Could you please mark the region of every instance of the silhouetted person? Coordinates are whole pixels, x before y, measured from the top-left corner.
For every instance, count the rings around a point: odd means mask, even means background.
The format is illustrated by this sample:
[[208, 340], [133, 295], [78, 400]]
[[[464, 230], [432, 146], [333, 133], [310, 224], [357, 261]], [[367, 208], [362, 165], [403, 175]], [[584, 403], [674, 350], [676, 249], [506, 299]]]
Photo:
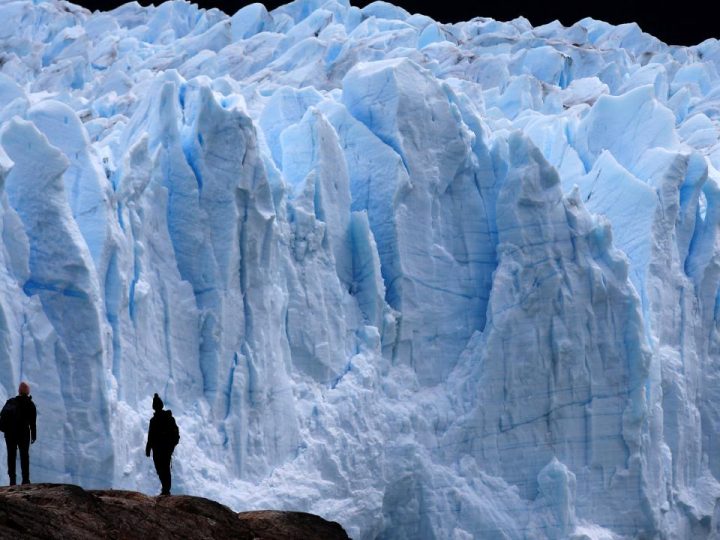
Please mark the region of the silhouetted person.
[[153, 398], [152, 406], [155, 412], [149, 423], [148, 438], [146, 446], [146, 456], [149, 457], [152, 450], [154, 464], [162, 486], [161, 495], [170, 495], [171, 483], [171, 460], [173, 451], [179, 440], [179, 430], [170, 410], [163, 410], [163, 403], [156, 392]]
[[29, 484], [29, 446], [36, 441], [36, 421], [37, 411], [30, 395], [30, 386], [24, 381], [19, 384], [19, 395], [13, 398], [8, 399], [0, 414], [0, 426], [4, 432], [7, 451], [7, 459], [9, 482], [11, 486], [16, 485], [16, 469], [17, 449], [20, 453], [22, 484]]

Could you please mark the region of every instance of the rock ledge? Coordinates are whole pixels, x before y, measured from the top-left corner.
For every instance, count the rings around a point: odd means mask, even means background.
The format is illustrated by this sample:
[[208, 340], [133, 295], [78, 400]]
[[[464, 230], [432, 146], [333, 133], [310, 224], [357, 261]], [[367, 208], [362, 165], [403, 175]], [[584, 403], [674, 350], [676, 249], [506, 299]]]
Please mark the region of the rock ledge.
[[86, 491], [77, 486], [62, 484], [31, 484], [33, 485], [0, 488], [0, 538], [126, 539], [149, 538], [215, 539], [226, 538], [262, 540], [297, 540], [301, 539], [348, 540], [348, 536], [338, 523], [327, 521], [315, 515], [299, 512], [259, 511], [236, 513], [225, 506], [207, 499], [183, 495], [164, 497], [152, 497], [136, 492], [116, 490], [104, 490]]

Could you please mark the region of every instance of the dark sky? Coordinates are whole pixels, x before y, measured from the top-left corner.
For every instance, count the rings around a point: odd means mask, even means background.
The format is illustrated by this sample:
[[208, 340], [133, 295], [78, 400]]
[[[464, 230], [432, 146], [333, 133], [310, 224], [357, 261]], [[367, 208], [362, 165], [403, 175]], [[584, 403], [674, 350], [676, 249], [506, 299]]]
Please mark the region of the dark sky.
[[[441, 22], [453, 22], [471, 19], [476, 16], [491, 17], [500, 20], [509, 20], [522, 15], [529, 19], [533, 25], [539, 25], [558, 19], [567, 26], [587, 16], [617, 24], [628, 22], [637, 22], [643, 30], [654, 35], [669, 44], [686, 45], [696, 44], [710, 37], [720, 38], [720, 21], [709, 13], [710, 0], [688, 0], [677, 2], [625, 0], [578, 0], [572, 1], [534, 0], [487, 0], [475, 1], [437, 0], [433, 2], [414, 0], [394, 0], [394, 4], [401, 6], [412, 13], [423, 13]], [[194, 2], [204, 7], [217, 7], [230, 14], [252, 1], [234, 0], [202, 0]], [[109, 9], [122, 4], [124, 0], [78, 0], [74, 1], [91, 9]], [[269, 10], [287, 2], [285, 1], [263, 2]], [[351, 4], [363, 7], [369, 1], [351, 0]], [[158, 3], [159, 1], [140, 0], [140, 4]]]

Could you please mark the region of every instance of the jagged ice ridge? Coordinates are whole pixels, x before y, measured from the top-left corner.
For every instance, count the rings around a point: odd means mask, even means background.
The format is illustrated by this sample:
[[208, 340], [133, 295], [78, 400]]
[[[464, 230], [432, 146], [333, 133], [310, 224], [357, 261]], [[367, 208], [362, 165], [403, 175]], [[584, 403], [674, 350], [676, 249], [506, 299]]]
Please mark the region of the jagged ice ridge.
[[230, 16], [177, 0], [150, 8], [131, 3], [106, 13], [92, 13], [64, 1], [0, 3], [0, 400], [12, 395], [21, 376], [31, 383], [39, 411], [39, 440], [32, 453], [33, 480], [156, 491], [156, 480], [142, 452], [152, 393], [158, 390], [178, 419], [183, 436], [175, 459], [175, 490], [218, 499], [236, 509], [275, 507], [309, 511], [340, 522], [353, 538], [717, 538], [720, 521], [720, 295], [720, 143], [720, 43], [712, 39], [694, 47], [669, 47], [632, 24], [614, 26], [587, 18], [567, 28], [556, 22], [534, 28], [523, 18], [504, 23], [482, 18], [446, 25], [380, 1], [359, 9], [342, 0], [298, 0], [270, 12], [256, 3]]

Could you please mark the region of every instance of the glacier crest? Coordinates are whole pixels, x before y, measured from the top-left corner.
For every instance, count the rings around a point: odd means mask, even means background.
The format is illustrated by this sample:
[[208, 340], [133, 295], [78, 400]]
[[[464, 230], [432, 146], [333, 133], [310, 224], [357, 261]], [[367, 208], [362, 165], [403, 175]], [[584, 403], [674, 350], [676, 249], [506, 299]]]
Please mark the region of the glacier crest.
[[218, 499], [238, 509], [270, 507], [306, 510], [340, 522], [354, 538], [710, 538], [717, 536], [720, 492], [720, 238], [720, 149], [718, 126], [720, 43], [713, 39], [693, 47], [669, 47], [632, 24], [614, 26], [592, 19], [534, 27], [525, 19], [444, 24], [381, 1], [359, 9], [345, 0], [297, 0], [272, 11], [253, 3], [231, 16], [177, 0], [146, 8], [132, 2], [109, 12], [91, 13], [70, 3], [17, 1], [0, 4], [0, 331], [0, 399], [12, 395], [20, 377], [29, 381], [39, 408], [39, 444], [33, 447], [33, 479], [155, 491], [143, 449], [151, 396], [157, 391], [174, 411], [183, 432], [175, 463], [177, 489]]

